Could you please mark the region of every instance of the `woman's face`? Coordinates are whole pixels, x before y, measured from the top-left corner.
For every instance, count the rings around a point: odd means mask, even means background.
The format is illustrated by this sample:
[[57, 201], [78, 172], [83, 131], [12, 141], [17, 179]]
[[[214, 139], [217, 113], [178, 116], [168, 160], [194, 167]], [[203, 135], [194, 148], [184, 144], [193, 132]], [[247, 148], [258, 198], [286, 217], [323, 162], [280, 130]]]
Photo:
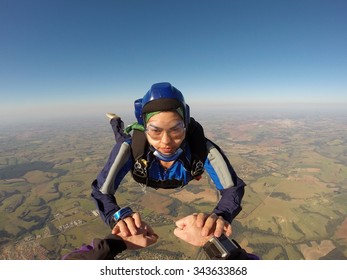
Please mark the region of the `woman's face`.
[[165, 111], [154, 115], [147, 121], [146, 128], [146, 136], [149, 143], [157, 150], [161, 153], [165, 155], [169, 155], [175, 152], [179, 148], [183, 141], [185, 137], [185, 132], [184, 121], [178, 113], [174, 111]]

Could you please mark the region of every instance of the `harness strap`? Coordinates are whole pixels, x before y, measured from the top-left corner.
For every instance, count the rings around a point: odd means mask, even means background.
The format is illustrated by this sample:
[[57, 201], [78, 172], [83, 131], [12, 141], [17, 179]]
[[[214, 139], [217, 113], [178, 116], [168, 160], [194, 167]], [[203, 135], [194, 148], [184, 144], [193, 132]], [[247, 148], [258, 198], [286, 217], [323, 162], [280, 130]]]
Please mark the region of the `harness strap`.
[[144, 154], [144, 152], [148, 147], [148, 143], [144, 131], [138, 130], [139, 129], [134, 129], [133, 131], [131, 149], [132, 147], [132, 153], [135, 160], [136, 161], [142, 158]]
[[191, 175], [195, 178], [199, 178], [204, 171], [204, 163], [207, 157], [208, 153], [206, 146], [206, 139], [204, 135], [204, 131], [202, 125], [193, 119], [191, 116], [187, 135], [187, 139], [191, 150], [192, 158], [191, 169], [190, 167]]
[[[146, 159], [142, 158], [141, 158], [134, 162], [132, 175], [135, 181], [146, 186], [151, 187], [156, 189], [160, 188], [169, 189], [173, 189], [184, 186], [184, 181], [182, 180], [173, 179], [163, 180], [156, 180], [148, 177], [148, 163]], [[154, 160], [155, 157], [151, 151], [148, 156], [150, 160]]]
[[141, 184], [143, 184], [149, 187], [151, 187], [155, 189], [161, 188], [166, 189], [175, 189], [179, 187], [183, 187], [184, 185], [183, 180], [179, 180], [173, 179], [162, 181], [164, 180], [154, 180], [147, 177], [140, 177], [133, 173], [133, 177], [135, 181]]
[[[138, 127], [134, 124], [128, 127], [128, 133], [133, 130], [131, 149], [133, 157], [135, 162], [132, 171], [134, 180], [142, 184], [155, 188], [168, 188], [166, 189], [182, 187], [184, 183], [183, 180], [178, 180], [174, 179], [162, 181], [160, 180], [155, 180], [148, 178], [147, 165], [147, 156], [143, 154], [149, 149], [149, 145], [147, 141], [143, 126]], [[186, 169], [190, 170], [191, 176], [195, 179], [199, 180], [204, 170], [204, 164], [208, 153], [206, 145], [206, 140], [202, 126], [192, 118], [190, 118], [190, 122], [187, 131], [186, 139], [189, 145], [191, 153], [191, 158], [190, 162], [182, 152], [180, 157]]]

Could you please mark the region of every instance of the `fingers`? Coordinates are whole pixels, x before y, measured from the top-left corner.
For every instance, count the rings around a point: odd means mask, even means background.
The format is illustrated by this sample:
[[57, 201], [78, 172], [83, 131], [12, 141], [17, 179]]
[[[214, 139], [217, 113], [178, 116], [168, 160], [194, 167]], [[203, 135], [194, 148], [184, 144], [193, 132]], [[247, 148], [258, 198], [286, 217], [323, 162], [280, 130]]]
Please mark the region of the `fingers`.
[[117, 223], [113, 228], [111, 232], [113, 233], [111, 234], [118, 235], [120, 232], [120, 230], [118, 226], [117, 227]]
[[225, 227], [225, 222], [223, 218], [219, 216], [215, 221], [215, 225], [214, 236], [216, 237], [220, 237], [224, 231]]
[[112, 233], [115, 234], [120, 235], [124, 237], [131, 235], [130, 230], [129, 230], [127, 225], [124, 220], [120, 220], [120, 222], [119, 220], [114, 228], [113, 227]]
[[127, 236], [122, 236], [123, 241], [126, 243], [128, 249], [132, 250], [136, 250], [138, 249], [147, 247], [157, 242], [159, 236], [155, 233], [151, 227], [144, 222], [141, 222], [141, 226], [137, 229], [137, 233]]
[[[231, 226], [228, 222], [224, 220], [222, 216], [218, 216], [217, 214], [213, 213], [209, 215], [205, 213], [199, 213], [197, 214], [189, 215], [175, 222], [178, 229], [183, 229], [186, 227], [191, 227], [194, 223], [196, 227], [201, 228], [201, 236], [205, 237], [213, 234], [217, 237], [220, 237], [222, 233], [224, 233], [229, 236], [232, 232]], [[179, 232], [177, 229], [176, 233], [178, 233]]]
[[232, 233], [232, 228], [230, 224], [231, 223], [227, 223], [225, 226], [225, 227], [224, 231], [226, 236], [230, 236]]
[[118, 221], [116, 225], [112, 230], [112, 234], [114, 234], [122, 237], [124, 241], [126, 241], [128, 248], [132, 249], [136, 249], [146, 247], [152, 244], [156, 243], [159, 237], [154, 231], [151, 227], [141, 220], [140, 214], [135, 212], [130, 216]]
[[136, 212], [132, 214], [132, 217], [135, 223], [135, 225], [137, 228], [141, 227], [141, 224], [142, 222], [140, 214], [137, 212]]
[[201, 231], [201, 235], [203, 236], [207, 236], [211, 234], [212, 234], [216, 227], [217, 227], [216, 222], [218, 220], [218, 216], [215, 214], [213, 213], [209, 216], [208, 216], [204, 223]]
[[[223, 216], [219, 216], [214, 213], [213, 213], [206, 218], [201, 231], [201, 235], [203, 236], [207, 236], [211, 234], [212, 234], [216, 237], [220, 237], [224, 232], [227, 236], [231, 235], [232, 231], [231, 224], [224, 220]], [[201, 220], [199, 221], [202, 221], [203, 217], [203, 215], [201, 215]]]
[[196, 220], [196, 225], [199, 227], [203, 227], [208, 216], [207, 214], [203, 213], [199, 213], [198, 215], [197, 213]]
[[138, 231], [138, 228], [140, 228], [142, 223], [141, 217], [140, 217], [139, 213], [135, 212], [132, 216], [127, 217], [123, 220], [119, 220], [116, 225], [112, 230], [112, 234], [119, 234], [124, 237], [127, 236], [132, 235], [136, 235]]
[[197, 215], [191, 215], [184, 218], [182, 218], [189, 221], [189, 223], [185, 224], [185, 226], [181, 228], [177, 226], [174, 230], [174, 235], [184, 241], [194, 246], [202, 246], [209, 240], [211, 236], [202, 236], [201, 232], [202, 228], [197, 226], [196, 222], [197, 220]]

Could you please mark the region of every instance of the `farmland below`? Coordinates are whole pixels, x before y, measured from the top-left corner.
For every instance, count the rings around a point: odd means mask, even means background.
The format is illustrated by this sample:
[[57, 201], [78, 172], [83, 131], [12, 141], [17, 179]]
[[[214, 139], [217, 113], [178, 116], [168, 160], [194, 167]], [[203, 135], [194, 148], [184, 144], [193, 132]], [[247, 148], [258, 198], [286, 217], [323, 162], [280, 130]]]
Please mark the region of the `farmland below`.
[[[238, 174], [247, 184], [242, 211], [233, 222], [233, 236], [247, 251], [255, 253], [263, 259], [347, 259], [347, 125], [345, 115], [325, 114], [312, 114], [268, 114], [264, 115], [221, 113], [209, 118], [203, 115], [195, 118], [204, 126], [206, 135], [223, 149]], [[90, 197], [91, 183], [103, 166], [114, 143], [112, 132], [105, 119], [86, 122], [61, 123], [0, 127], [0, 211], [0, 259], [60, 259], [65, 254], [96, 237], [102, 238], [110, 232], [109, 228], [102, 222]], [[199, 250], [180, 241], [173, 234], [176, 219], [195, 212], [211, 212], [220, 196], [206, 173], [200, 181], [193, 181], [185, 188], [174, 190], [164, 190], [142, 189], [127, 174], [116, 194], [118, 203], [123, 206], [128, 205], [140, 213], [145, 221], [151, 224], [160, 237], [156, 244], [144, 250], [122, 253], [118, 258], [145, 259], [196, 259]]]

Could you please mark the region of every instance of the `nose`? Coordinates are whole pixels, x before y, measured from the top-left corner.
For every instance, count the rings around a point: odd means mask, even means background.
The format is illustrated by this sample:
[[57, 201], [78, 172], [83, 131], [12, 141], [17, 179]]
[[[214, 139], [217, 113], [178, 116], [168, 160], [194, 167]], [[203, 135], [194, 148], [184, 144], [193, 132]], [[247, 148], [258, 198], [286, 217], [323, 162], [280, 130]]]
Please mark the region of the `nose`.
[[164, 130], [163, 133], [163, 134], [161, 138], [161, 142], [165, 144], [169, 144], [171, 141], [172, 140], [168, 132]]

